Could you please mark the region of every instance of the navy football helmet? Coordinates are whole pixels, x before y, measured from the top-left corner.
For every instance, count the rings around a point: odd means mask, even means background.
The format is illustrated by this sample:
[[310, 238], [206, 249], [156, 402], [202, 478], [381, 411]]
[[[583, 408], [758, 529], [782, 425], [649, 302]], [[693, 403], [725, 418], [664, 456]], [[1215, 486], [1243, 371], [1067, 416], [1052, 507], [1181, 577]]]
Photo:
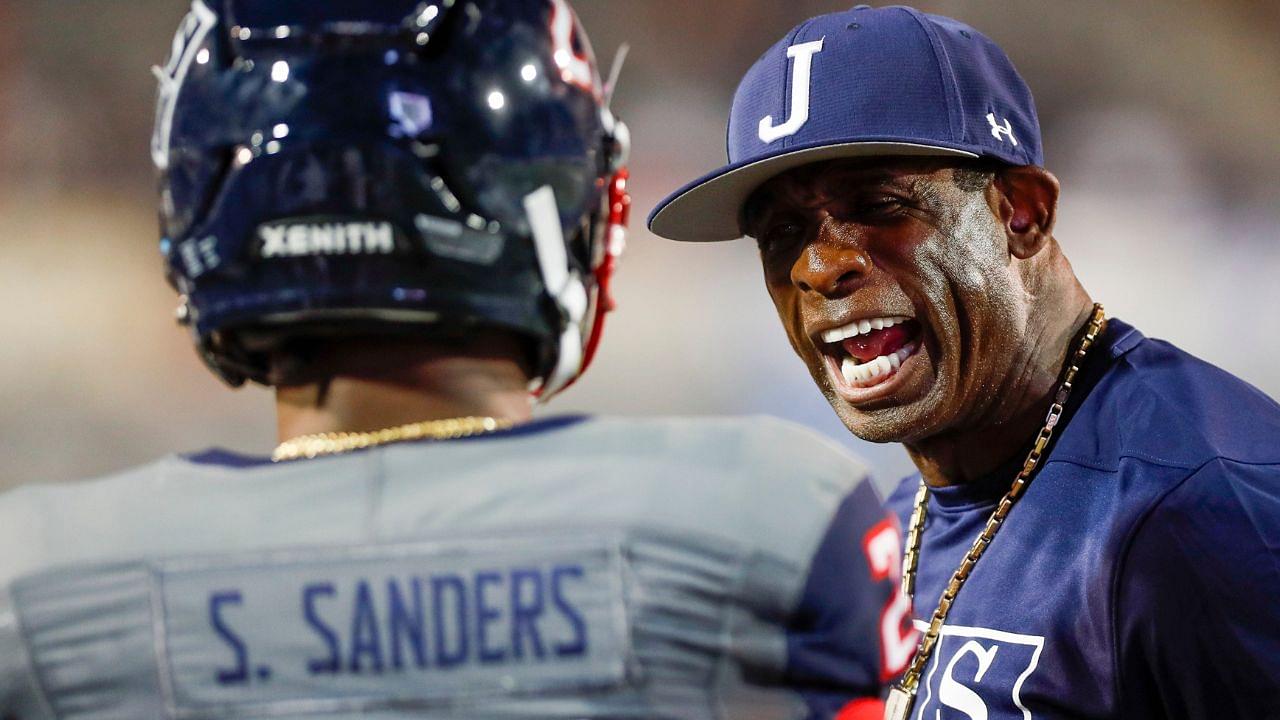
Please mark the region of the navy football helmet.
[[161, 82], [151, 154], [160, 174], [161, 245], [171, 283], [181, 295], [179, 319], [190, 325], [203, 360], [228, 383], [268, 382], [269, 357], [294, 339], [345, 334], [420, 333], [444, 326], [453, 332], [483, 327], [506, 329], [529, 339], [542, 396], [571, 384], [589, 363], [609, 308], [608, 280], [623, 243], [629, 204], [626, 189], [627, 128], [612, 117], [588, 38], [564, 0], [196, 0], [175, 36], [170, 59], [155, 71]]

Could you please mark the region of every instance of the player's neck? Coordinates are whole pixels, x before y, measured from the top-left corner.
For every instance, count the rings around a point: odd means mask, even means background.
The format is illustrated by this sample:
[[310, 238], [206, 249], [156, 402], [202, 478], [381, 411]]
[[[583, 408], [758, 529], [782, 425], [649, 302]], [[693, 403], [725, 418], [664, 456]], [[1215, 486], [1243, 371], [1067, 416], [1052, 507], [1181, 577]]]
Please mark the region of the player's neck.
[[277, 426], [280, 441], [314, 433], [371, 431], [429, 420], [477, 416], [518, 423], [527, 422], [532, 414], [527, 375], [517, 362], [503, 357], [445, 357], [420, 358], [415, 362], [375, 371], [344, 373], [318, 383], [281, 387], [276, 390]]

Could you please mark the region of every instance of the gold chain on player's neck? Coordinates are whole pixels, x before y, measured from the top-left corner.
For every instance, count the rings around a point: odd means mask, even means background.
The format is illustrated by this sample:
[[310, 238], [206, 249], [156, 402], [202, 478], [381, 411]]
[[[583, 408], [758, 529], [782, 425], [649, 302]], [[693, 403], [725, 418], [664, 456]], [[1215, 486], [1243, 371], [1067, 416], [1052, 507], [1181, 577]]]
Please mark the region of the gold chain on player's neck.
[[[1011, 487], [1002, 498], [945, 588], [910, 665], [900, 681], [892, 688], [886, 707], [885, 720], [900, 720], [909, 716], [921, 675], [936, 646], [943, 625], [958, 593], [999, 530], [1015, 504], [1024, 494], [1059, 421], [1085, 357], [1107, 324], [1102, 304], [1095, 304], [1088, 324], [1068, 362], [1045, 422]], [[914, 587], [930, 490], [922, 478], [916, 497], [907, 538], [907, 548], [903, 559], [902, 592], [909, 597], [914, 597]]]
[[303, 435], [281, 443], [272, 454], [272, 461], [277, 462], [331, 455], [377, 446], [400, 442], [420, 440], [445, 440], [473, 436], [508, 429], [513, 426], [514, 422], [490, 417], [472, 416], [424, 421], [367, 432], [338, 432]]

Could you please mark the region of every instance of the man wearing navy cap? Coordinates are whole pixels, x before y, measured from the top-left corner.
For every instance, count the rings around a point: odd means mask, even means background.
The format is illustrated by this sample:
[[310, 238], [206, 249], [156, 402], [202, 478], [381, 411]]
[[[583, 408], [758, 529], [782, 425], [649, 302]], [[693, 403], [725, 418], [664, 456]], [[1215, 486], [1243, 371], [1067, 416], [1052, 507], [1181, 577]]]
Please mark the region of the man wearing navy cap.
[[889, 499], [908, 531], [902, 588], [914, 598], [915, 628], [900, 627], [903, 642], [920, 643], [890, 695], [886, 718], [1278, 718], [1280, 710], [1280, 407], [1255, 387], [1105, 314], [1078, 281], [1053, 232], [1060, 186], [1044, 165], [1032, 94], [1001, 49], [979, 32], [957, 21], [904, 7], [859, 8], [801, 23], [749, 70], [738, 90], [729, 120], [728, 165], [672, 194], [649, 217], [653, 232], [680, 241], [718, 241], [748, 235], [758, 241], [766, 284], [792, 345], [847, 428], [866, 440], [903, 442], [919, 470]]

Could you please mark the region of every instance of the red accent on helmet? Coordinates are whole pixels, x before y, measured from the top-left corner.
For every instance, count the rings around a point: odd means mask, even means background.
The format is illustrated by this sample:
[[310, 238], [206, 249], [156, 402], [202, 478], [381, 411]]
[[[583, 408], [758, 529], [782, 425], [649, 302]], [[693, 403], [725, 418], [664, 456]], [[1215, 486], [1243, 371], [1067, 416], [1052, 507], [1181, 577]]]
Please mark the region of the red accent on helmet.
[[623, 167], [611, 178], [609, 189], [609, 216], [604, 239], [605, 249], [601, 262], [595, 270], [597, 290], [596, 315], [592, 324], [591, 335], [585, 346], [583, 365], [579, 375], [586, 370], [594, 358], [602, 336], [606, 315], [616, 309], [617, 304], [612, 291], [611, 282], [620, 256], [625, 248], [625, 234], [629, 223], [632, 200], [627, 190], [629, 170]]

